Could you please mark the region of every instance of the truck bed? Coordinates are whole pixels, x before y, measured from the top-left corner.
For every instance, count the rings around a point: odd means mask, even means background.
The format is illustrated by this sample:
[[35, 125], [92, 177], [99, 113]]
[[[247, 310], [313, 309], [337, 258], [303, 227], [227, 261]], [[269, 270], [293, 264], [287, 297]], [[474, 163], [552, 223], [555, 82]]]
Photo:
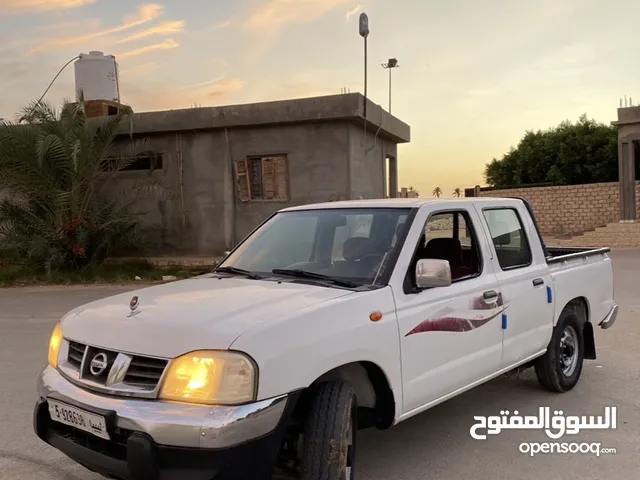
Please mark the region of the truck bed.
[[551, 265], [565, 262], [569, 260], [583, 258], [606, 254], [611, 251], [609, 247], [598, 247], [594, 248], [590, 247], [555, 247], [546, 245], [542, 234], [539, 228], [534, 211], [529, 202], [525, 199], [521, 197], [507, 197], [517, 199], [522, 201], [527, 209], [534, 223], [538, 237], [543, 247], [547, 259], [547, 263]]
[[608, 253], [611, 249], [607, 247], [598, 247], [594, 248], [588, 247], [560, 247], [546, 246], [547, 258], [547, 263], [552, 264], [562, 262], [576, 258], [586, 257]]

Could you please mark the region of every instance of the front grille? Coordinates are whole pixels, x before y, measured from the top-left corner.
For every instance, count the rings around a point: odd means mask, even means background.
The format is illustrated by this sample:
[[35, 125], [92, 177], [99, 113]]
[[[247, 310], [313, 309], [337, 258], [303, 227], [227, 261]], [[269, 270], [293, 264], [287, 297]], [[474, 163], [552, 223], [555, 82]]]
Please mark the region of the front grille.
[[131, 361], [125, 377], [124, 382], [126, 384], [154, 389], [158, 383], [167, 365], [167, 360], [138, 356], [134, 356]]
[[[78, 372], [79, 381], [85, 380], [89, 381], [94, 385], [100, 385], [108, 387], [107, 382], [108, 380], [114, 384], [120, 384], [120, 389], [126, 390], [127, 386], [140, 392], [154, 392], [168, 364], [169, 360], [121, 353], [113, 350], [109, 350], [72, 341], [68, 341], [68, 352], [66, 362], [62, 369]], [[115, 364], [117, 363], [113, 378], [109, 379], [109, 375]], [[128, 361], [129, 365], [125, 373], [122, 367], [125, 367]]]
[[69, 348], [67, 362], [79, 371], [80, 369], [86, 346], [83, 344], [75, 342], [69, 342]]

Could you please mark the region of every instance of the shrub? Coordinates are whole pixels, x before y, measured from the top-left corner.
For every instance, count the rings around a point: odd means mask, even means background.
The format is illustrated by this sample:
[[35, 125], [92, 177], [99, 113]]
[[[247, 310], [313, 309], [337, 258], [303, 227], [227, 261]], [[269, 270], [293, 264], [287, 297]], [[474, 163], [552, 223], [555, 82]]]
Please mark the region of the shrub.
[[168, 190], [163, 183], [150, 176], [133, 184], [129, 182], [124, 187], [116, 183], [117, 173], [148, 152], [146, 140], [131, 140], [122, 151], [115, 151], [114, 140], [120, 126], [127, 122], [130, 112], [125, 111], [113, 116], [90, 118], [85, 117], [85, 104], [81, 95], [76, 102], [65, 101], [58, 112], [49, 105], [38, 102], [26, 107], [18, 122], [0, 121], [0, 235], [4, 249], [15, 252], [20, 263], [49, 271], [59, 268], [83, 268], [92, 264], [100, 264], [116, 250], [140, 248], [144, 237], [141, 223], [145, 212], [135, 210], [136, 201], [144, 196], [168, 196]]

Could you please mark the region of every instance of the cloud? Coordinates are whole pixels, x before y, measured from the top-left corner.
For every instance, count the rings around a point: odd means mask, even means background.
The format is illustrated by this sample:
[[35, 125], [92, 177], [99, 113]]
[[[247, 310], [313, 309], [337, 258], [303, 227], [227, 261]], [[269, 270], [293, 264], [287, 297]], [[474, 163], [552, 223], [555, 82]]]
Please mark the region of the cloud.
[[203, 106], [207, 106], [219, 101], [243, 88], [245, 81], [236, 77], [224, 79], [217, 79], [215, 83], [205, 82], [201, 84], [185, 86], [173, 84], [146, 85], [142, 87], [138, 84], [130, 84], [124, 83], [122, 91], [124, 92], [124, 101], [136, 111], [163, 110], [171, 109], [188, 108], [195, 104]]
[[134, 41], [156, 35], [167, 35], [175, 33], [179, 33], [183, 31], [185, 23], [184, 21], [167, 21], [141, 31], [117, 41], [116, 43], [125, 43]]
[[175, 40], [171, 39], [166, 40], [155, 44], [149, 45], [136, 49], [120, 53], [115, 57], [124, 58], [144, 54], [152, 51], [159, 50], [164, 50], [173, 49], [179, 47], [179, 44]]
[[247, 96], [251, 96], [251, 100], [260, 101], [266, 98], [276, 100], [340, 94], [345, 87], [353, 92], [358, 91], [360, 85], [348, 81], [339, 73], [329, 68], [307, 69], [303, 67], [290, 72], [284, 77], [280, 75], [263, 75], [260, 82], [254, 86], [247, 92]]
[[339, 7], [351, 2], [353, 0], [267, 0], [251, 14], [249, 18], [244, 24], [245, 28], [263, 28], [267, 27], [272, 28], [279, 24], [308, 22], [315, 19]]
[[195, 84], [185, 86], [180, 88], [180, 90], [190, 90], [199, 88], [214, 84], [218, 82], [219, 82], [225, 78], [224, 75], [211, 80]]
[[362, 5], [358, 4], [357, 6], [347, 12], [345, 16], [347, 21], [349, 21], [352, 17], [356, 15], [361, 11], [362, 11], [363, 7]]
[[231, 78], [226, 80], [222, 80], [214, 84], [211, 89], [207, 89], [206, 92], [207, 96], [211, 98], [218, 99], [225, 97], [231, 93], [238, 91], [242, 89], [244, 85], [244, 81], [238, 78]]
[[71, 30], [95, 30], [100, 28], [101, 23], [99, 19], [93, 18], [84, 18], [81, 20], [77, 20], [59, 23], [55, 23], [36, 26], [33, 30], [39, 32], [62, 32], [67, 33]]
[[212, 30], [219, 30], [227, 28], [232, 25], [232, 20], [227, 20], [216, 23], [209, 29]]
[[97, 38], [104, 37], [125, 31], [147, 23], [156, 19], [164, 14], [164, 6], [157, 4], [152, 3], [141, 5], [135, 14], [125, 16], [122, 23], [115, 27], [87, 34], [69, 37], [67, 36], [46, 38], [34, 47], [29, 50], [28, 54], [31, 55], [45, 52], [73, 45], [83, 45]]
[[19, 14], [35, 12], [46, 12], [56, 10], [65, 10], [78, 8], [95, 2], [97, 0], [0, 0], [0, 17], [4, 14]]

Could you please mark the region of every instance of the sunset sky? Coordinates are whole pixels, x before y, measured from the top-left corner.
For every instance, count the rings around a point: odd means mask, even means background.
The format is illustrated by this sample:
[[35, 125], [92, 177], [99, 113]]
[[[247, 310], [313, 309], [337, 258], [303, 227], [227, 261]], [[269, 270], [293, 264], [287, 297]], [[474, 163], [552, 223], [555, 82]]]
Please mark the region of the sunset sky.
[[[640, 102], [640, 1], [634, 0], [416, 0], [309, 0], [168, 0], [156, 4], [121, 0], [0, 0], [0, 117], [12, 118], [19, 107], [41, 95], [60, 67], [77, 54], [97, 49], [116, 56], [120, 65], [122, 101], [139, 111], [242, 103], [339, 93], [344, 86], [354, 92], [363, 90], [363, 43], [356, 24], [361, 10], [369, 14], [371, 34], [369, 38], [369, 95], [374, 102], [388, 107], [387, 73], [380, 64], [396, 56], [401, 67], [394, 71], [392, 112], [412, 127], [412, 142], [399, 148], [400, 186], [414, 186], [424, 198], [438, 185], [448, 197], [454, 189], [483, 184], [484, 164], [515, 146], [527, 129], [545, 129], [566, 119], [575, 120], [583, 113], [604, 123], [615, 119], [620, 97], [627, 95]], [[72, 64], [58, 79], [46, 98], [54, 103], [75, 95]]]

